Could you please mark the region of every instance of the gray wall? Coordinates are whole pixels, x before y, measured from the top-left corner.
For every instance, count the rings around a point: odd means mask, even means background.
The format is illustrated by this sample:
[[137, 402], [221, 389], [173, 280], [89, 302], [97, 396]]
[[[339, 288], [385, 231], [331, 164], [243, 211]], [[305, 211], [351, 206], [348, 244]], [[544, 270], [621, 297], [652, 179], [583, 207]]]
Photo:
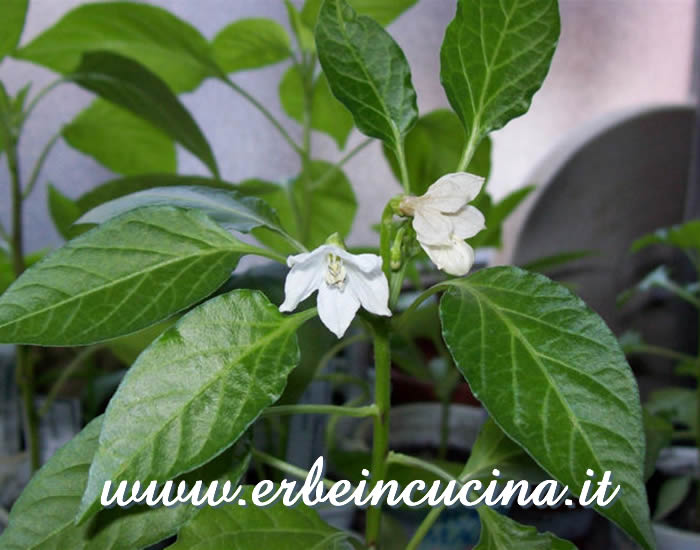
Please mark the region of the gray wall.
[[[527, 176], [537, 162], [570, 130], [612, 110], [648, 103], [688, 101], [694, 13], [694, 0], [560, 0], [563, 26], [562, 36], [547, 83], [535, 98], [531, 111], [494, 135], [494, 168], [491, 189], [497, 198], [526, 183]], [[207, 134], [226, 179], [235, 181], [254, 176], [271, 179], [288, 177], [298, 170], [298, 160], [267, 122], [243, 101], [217, 82], [209, 81], [183, 99]], [[439, 80], [439, 48], [445, 27], [454, 13], [455, 0], [420, 0], [418, 5], [389, 27], [391, 32], [404, 49], [411, 64], [421, 113], [447, 105]], [[381, 155], [379, 147], [374, 145], [351, 161], [347, 168], [359, 196], [360, 212], [351, 237], [352, 244], [373, 242], [375, 238], [369, 226], [377, 220], [385, 201], [399, 190]], [[150, 0], [196, 25], [206, 37], [213, 37], [223, 24], [241, 17], [266, 16], [287, 24], [282, 0]], [[22, 142], [21, 161], [26, 173], [48, 138], [87, 104], [90, 95], [72, 86], [62, 86], [45, 100], [29, 123]], [[69, 196], [75, 196], [110, 177], [108, 171], [59, 142], [47, 163], [41, 182], [51, 181]], [[299, 129], [281, 113], [277, 96], [277, 82], [285, 67], [281, 65], [234, 76], [238, 83], [256, 94], [278, 116], [289, 123], [290, 131], [297, 133]], [[26, 229], [29, 250], [60, 243], [47, 216], [43, 185], [28, 203]], [[22, 43], [31, 39], [81, 0], [32, 0]], [[31, 80], [37, 90], [52, 79], [51, 73], [40, 68], [6, 59], [0, 66], [0, 78], [12, 93]], [[0, 164], [0, 220], [9, 225], [9, 183], [3, 160]], [[340, 155], [331, 140], [323, 136], [314, 136], [314, 156], [335, 159]], [[206, 173], [197, 160], [180, 150], [179, 167], [180, 173]], [[353, 134], [349, 147], [363, 139]]]

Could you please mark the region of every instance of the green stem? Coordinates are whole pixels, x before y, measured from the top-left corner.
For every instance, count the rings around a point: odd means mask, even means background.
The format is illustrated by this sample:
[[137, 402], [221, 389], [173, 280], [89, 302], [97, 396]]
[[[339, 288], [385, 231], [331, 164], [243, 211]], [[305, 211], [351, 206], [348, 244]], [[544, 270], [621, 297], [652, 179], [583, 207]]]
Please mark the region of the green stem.
[[40, 418], [46, 415], [53, 403], [65, 384], [73, 375], [85, 362], [89, 358], [102, 348], [102, 346], [93, 346], [84, 349], [74, 357], [70, 363], [62, 370], [60, 376], [52, 386], [44, 402], [38, 412]]
[[322, 174], [315, 183], [316, 186], [320, 186], [325, 183], [349, 161], [355, 156], [374, 141], [372, 138], [368, 138], [360, 143], [352, 149], [336, 163]]
[[236, 84], [235, 84], [229, 77], [222, 77], [223, 82], [249, 102], [277, 129], [280, 134], [290, 146], [295, 151], [300, 155], [302, 154], [302, 150], [291, 137], [278, 120], [272, 115], [268, 109], [264, 107], [261, 103], [245, 90]]
[[62, 134], [62, 131], [59, 131], [48, 141], [40, 154], [29, 179], [23, 194], [24, 199], [28, 198], [31, 194], [37, 182], [44, 164], [50, 152]]
[[[39, 444], [38, 423], [34, 398], [34, 371], [28, 348], [21, 346], [16, 346], [16, 370], [17, 382], [21, 390], [23, 409], [23, 420], [25, 441], [29, 450], [31, 471], [37, 471], [41, 461]], [[19, 164], [17, 156], [17, 139], [12, 139], [7, 145], [7, 152], [8, 166], [11, 178], [12, 198], [12, 258], [15, 275], [18, 279], [26, 268], [23, 253], [23, 202]]]
[[396, 330], [400, 329], [413, 312], [419, 308], [421, 304], [433, 295], [443, 290], [449, 286], [449, 281], [445, 281], [436, 284], [422, 292], [414, 301], [395, 321], [394, 325]]
[[428, 514], [421, 523], [406, 547], [406, 550], [417, 550], [424, 537], [425, 537], [444, 509], [444, 504], [431, 509]]
[[[390, 387], [391, 360], [388, 329], [388, 323], [383, 318], [373, 322], [374, 365], [375, 375], [375, 402], [378, 413], [374, 420], [373, 443], [371, 469], [372, 488], [384, 477], [386, 472], [389, 432]], [[369, 550], [375, 550], [377, 546], [381, 523], [381, 506], [367, 508], [367, 517], [366, 540]]]
[[[275, 457], [253, 448], [252, 455], [257, 461], [272, 467], [282, 472], [302, 480], [307, 478], [309, 474], [309, 471], [290, 464]], [[325, 478], [321, 481], [325, 487], [329, 488], [333, 486], [333, 482]]]
[[[462, 172], [466, 171], [476, 151], [479, 139], [478, 133], [473, 132], [468, 141], [466, 145], [459, 163], [457, 170], [458, 172]], [[475, 125], [474, 128], [479, 127]]]
[[428, 472], [432, 473], [439, 478], [446, 481], [452, 481], [456, 478], [451, 474], [438, 466], [434, 464], [412, 456], [391, 451], [388, 455], [387, 460], [387, 464], [395, 464], [419, 468]]
[[397, 160], [399, 165], [400, 172], [401, 182], [403, 188], [406, 193], [410, 193], [410, 181], [407, 167], [403, 139], [398, 142], [398, 147], [396, 153]]
[[368, 338], [366, 334], [361, 333], [357, 333], [338, 342], [326, 351], [319, 361], [315, 371], [314, 378], [315, 378], [317, 374], [321, 373], [332, 359], [342, 350], [354, 344], [365, 340]]
[[302, 173], [301, 177], [302, 191], [302, 203], [297, 207], [301, 215], [298, 226], [300, 228], [301, 242], [307, 243], [311, 226], [310, 221], [312, 213], [310, 208], [311, 202], [311, 194], [313, 183], [311, 155], [311, 131], [313, 95], [313, 67], [314, 61], [312, 57], [302, 65], [296, 67], [300, 72], [303, 88], [303, 132], [302, 153], [301, 157], [302, 161]]
[[335, 415], [357, 418], [364, 418], [378, 415], [378, 410], [376, 406], [372, 405], [361, 407], [352, 407], [333, 405], [303, 404], [297, 405], [283, 405], [270, 407], [261, 414], [264, 416], [284, 416], [302, 414], [312, 414]]
[[27, 106], [24, 111], [20, 125], [21, 126], [26, 119], [30, 116], [36, 106], [40, 103], [42, 99], [57, 87], [61, 84], [70, 81], [65, 77], [59, 77], [40, 90], [37, 94]]

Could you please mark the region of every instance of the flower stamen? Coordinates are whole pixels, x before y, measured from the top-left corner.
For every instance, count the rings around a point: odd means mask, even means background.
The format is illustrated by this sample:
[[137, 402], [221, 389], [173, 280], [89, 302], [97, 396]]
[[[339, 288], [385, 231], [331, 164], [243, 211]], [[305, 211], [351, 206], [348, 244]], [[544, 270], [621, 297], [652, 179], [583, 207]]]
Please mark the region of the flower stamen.
[[344, 289], [347, 273], [341, 257], [330, 253], [327, 257], [327, 269], [325, 275], [325, 280], [328, 286], [335, 287], [342, 291]]

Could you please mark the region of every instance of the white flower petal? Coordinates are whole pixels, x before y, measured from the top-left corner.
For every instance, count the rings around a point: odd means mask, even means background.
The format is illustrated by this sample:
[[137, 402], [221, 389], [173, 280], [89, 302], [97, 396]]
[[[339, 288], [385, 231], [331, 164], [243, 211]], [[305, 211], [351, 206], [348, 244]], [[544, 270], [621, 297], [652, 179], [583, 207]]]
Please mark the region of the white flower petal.
[[412, 224], [419, 241], [427, 244], [436, 245], [442, 244], [449, 241], [452, 230], [451, 223], [442, 213], [435, 209], [422, 205], [415, 213]]
[[476, 197], [480, 191], [484, 182], [484, 178], [464, 172], [458, 172], [444, 175], [431, 185], [427, 192], [423, 195], [422, 199], [428, 201], [431, 208], [435, 208], [444, 213], [455, 213]]
[[449, 245], [433, 246], [421, 243], [422, 247], [428, 255], [433, 263], [441, 270], [452, 275], [459, 276], [466, 275], [474, 264], [474, 252], [471, 246], [462, 240], [454, 239]]
[[473, 237], [485, 228], [485, 219], [483, 214], [476, 208], [470, 205], [468, 205], [455, 213], [447, 217], [452, 221], [453, 236], [459, 239], [463, 239]]
[[334, 250], [341, 250], [337, 247], [332, 245], [322, 245], [311, 251], [287, 257], [287, 265], [291, 267], [309, 262], [320, 261], [321, 259], [325, 259], [326, 255], [330, 253], [335, 253]]
[[346, 290], [353, 292], [360, 302], [362, 306], [366, 310], [377, 315], [387, 316], [391, 316], [391, 312], [388, 307], [389, 293], [389, 287], [387, 279], [381, 269], [370, 274], [361, 273], [353, 266], [348, 265], [348, 274]]
[[339, 338], [343, 336], [353, 319], [360, 306], [360, 301], [352, 291], [346, 286], [342, 291], [337, 287], [332, 287], [324, 283], [319, 288], [317, 303], [319, 316], [324, 325], [330, 330]]
[[[295, 310], [299, 303], [307, 298], [323, 283], [323, 279], [325, 267], [325, 261], [324, 256], [320, 255], [313, 256], [309, 253], [306, 261], [299, 263], [292, 263], [292, 267], [285, 280], [285, 301], [280, 305], [279, 310], [283, 312], [289, 312]], [[293, 257], [289, 257], [287, 262], [291, 262]]]
[[373, 254], [363, 254], [355, 255], [339, 248], [336, 254], [345, 261], [346, 266], [356, 267], [360, 271], [367, 274], [382, 270], [382, 260], [380, 256]]

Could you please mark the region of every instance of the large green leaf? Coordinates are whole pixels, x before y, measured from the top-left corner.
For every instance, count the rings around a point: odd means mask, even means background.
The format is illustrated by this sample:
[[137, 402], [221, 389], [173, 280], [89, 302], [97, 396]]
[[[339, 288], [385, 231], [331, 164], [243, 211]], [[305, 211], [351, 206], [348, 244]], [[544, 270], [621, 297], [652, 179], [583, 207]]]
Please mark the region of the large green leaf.
[[587, 479], [586, 470], [592, 468], [598, 477], [610, 470], [621, 488], [620, 495], [610, 506], [598, 511], [622, 527], [644, 548], [654, 548], [643, 478], [644, 440], [638, 390], [633, 375], [615, 338], [602, 320], [564, 287], [542, 276], [511, 267], [499, 267], [478, 271], [470, 277], [453, 281], [441, 300], [440, 311], [445, 342], [473, 391], [505, 433], [525, 449], [544, 469], [577, 494]]
[[215, 76], [219, 73], [206, 40], [194, 27], [161, 8], [139, 2], [101, 2], [82, 5], [70, 11], [54, 25], [17, 52], [16, 57], [30, 61], [64, 74], [73, 72], [80, 63], [84, 53], [97, 50], [107, 50], [139, 61], [166, 82], [174, 90], [178, 92], [194, 90], [206, 76]]
[[[311, 166], [312, 178], [310, 184], [300, 175], [283, 185], [257, 180], [248, 180], [236, 186], [243, 194], [260, 197], [275, 209], [285, 231], [311, 249], [323, 244], [330, 234], [337, 232], [344, 238], [349, 234], [357, 209], [357, 203], [352, 186], [343, 172], [325, 161], [314, 161]], [[293, 251], [288, 242], [284, 241], [276, 234], [262, 228], [254, 231], [255, 236], [263, 243], [281, 252], [287, 253]], [[307, 227], [301, 227], [294, 213], [294, 208], [298, 208]], [[304, 187], [308, 183], [308, 199], [305, 195]], [[291, 204], [291, 200], [295, 201], [296, 205]]]
[[290, 57], [290, 41], [287, 32], [280, 24], [273, 20], [262, 18], [251, 18], [236, 21], [227, 26], [218, 33], [214, 39], [212, 45], [213, 53], [220, 68], [226, 73], [230, 73], [247, 69], [253, 69], [280, 62]]
[[[335, 140], [339, 148], [343, 149], [353, 126], [353, 121], [352, 117], [345, 107], [332, 95], [325, 75], [321, 74], [314, 83], [311, 118], [311, 128], [326, 133]], [[298, 69], [293, 65], [285, 73], [280, 83], [279, 89], [280, 101], [287, 115], [299, 122], [303, 122], [304, 110], [304, 95], [302, 79]]]
[[316, 30], [316, 42], [319, 59], [333, 93], [350, 111], [359, 130], [369, 136], [381, 139], [395, 150], [399, 149], [405, 135], [415, 123], [417, 116], [416, 94], [411, 83], [410, 68], [402, 50], [389, 34], [374, 20], [366, 16], [359, 16], [345, 0], [325, 0], [320, 10]]
[[[421, 196], [440, 177], [457, 169], [464, 149], [464, 130], [458, 118], [452, 111], [441, 109], [420, 117], [405, 139], [406, 162], [413, 193]], [[486, 138], [477, 149], [467, 169], [468, 172], [487, 178], [490, 171], [491, 141]], [[400, 169], [394, 153], [384, 144], [384, 154], [396, 178], [400, 181]]]
[[177, 542], [169, 548], [173, 550], [221, 550], [225, 549], [248, 550], [282, 548], [286, 550], [348, 550], [352, 547], [347, 542], [350, 535], [326, 524], [313, 509], [302, 504], [292, 507], [284, 507], [281, 502], [265, 507], [251, 506], [252, 487], [248, 486], [240, 495], [248, 504], [244, 506], [226, 505], [214, 508], [208, 507], [199, 514], [180, 531]]
[[533, 95], [540, 87], [547, 73], [558, 39], [560, 27], [557, 0], [503, 0], [488, 2], [477, 0], [458, 0], [456, 17], [447, 27], [441, 51], [441, 79], [451, 106], [459, 116], [466, 129], [469, 142], [475, 144], [491, 131], [501, 128], [510, 120], [525, 113], [528, 109]]
[[208, 296], [226, 280], [236, 265], [242, 249], [242, 243], [200, 212], [183, 210], [170, 207], [151, 207], [137, 210], [111, 220], [71, 241], [25, 272], [0, 298], [0, 342], [22, 343], [40, 345], [83, 345], [127, 334], [154, 324]]
[[175, 144], [172, 139], [162, 131], [140, 117], [109, 102], [97, 99], [61, 130], [63, 137], [70, 146], [90, 156], [114, 172], [127, 175], [154, 172], [174, 172], [177, 168]]
[[26, 14], [28, 6], [28, 0], [4, 0], [0, 5], [0, 63], [7, 54], [11, 54], [14, 50], [19, 42], [24, 26]]
[[559, 538], [551, 533], [538, 533], [534, 527], [523, 525], [486, 506], [482, 506], [477, 509], [481, 520], [481, 533], [479, 541], [474, 550], [576, 550], [576, 546], [570, 542]]
[[99, 205], [82, 216], [77, 222], [99, 224], [129, 211], [147, 206], [171, 206], [199, 210], [228, 229], [243, 232], [247, 232], [256, 227], [264, 226], [277, 231], [281, 231], [276, 213], [263, 201], [255, 197], [247, 197], [234, 190], [217, 189], [204, 186], [168, 186], [153, 188], [136, 192]]
[[237, 290], [212, 299], [191, 311], [143, 352], [128, 372], [108, 406], [98, 448], [90, 470], [88, 485], [81, 504], [80, 517], [84, 519], [96, 511], [104, 482], [166, 480], [191, 470], [215, 457], [239, 438], [264, 409], [276, 401], [284, 389], [288, 375], [298, 362], [299, 356], [295, 331], [316, 311], [312, 310], [284, 317], [261, 292]]
[[[150, 508], [146, 506], [136, 506], [127, 510], [116, 508], [101, 511], [94, 519], [79, 526], [75, 525], [75, 516], [88, 479], [88, 471], [96, 449], [103, 418], [98, 417], [53, 456], [43, 468], [33, 477], [12, 509], [8, 528], [0, 537], [0, 550], [136, 550], [147, 547], [176, 533], [181, 526], [201, 511], [192, 505]], [[193, 473], [192, 479], [201, 479], [205, 484], [216, 479], [229, 479], [235, 484], [247, 468], [250, 454], [245, 450], [241, 450], [235, 455], [227, 454]]]
[[69, 76], [70, 80], [84, 88], [146, 120], [167, 134], [200, 159], [214, 175], [218, 175], [218, 168], [212, 151], [199, 127], [185, 107], [162, 80], [139, 63], [128, 58], [105, 51], [85, 53], [80, 64]]
[[[387, 25], [412, 6], [416, 4], [417, 0], [349, 0], [349, 4], [360, 14], [368, 16], [383, 25]], [[302, 20], [307, 27], [311, 29], [315, 27], [321, 5], [324, 0], [305, 0], [301, 14]]]

